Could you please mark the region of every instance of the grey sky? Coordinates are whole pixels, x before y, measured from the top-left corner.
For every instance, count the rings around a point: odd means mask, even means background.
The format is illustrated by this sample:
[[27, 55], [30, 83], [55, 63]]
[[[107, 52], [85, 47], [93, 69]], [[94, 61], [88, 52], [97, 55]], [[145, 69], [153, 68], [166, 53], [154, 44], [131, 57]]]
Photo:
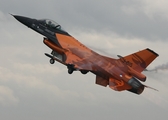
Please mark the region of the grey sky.
[[159, 92], [147, 89], [139, 96], [126, 91], [122, 92], [116, 92], [107, 87], [107, 88], [102, 87], [95, 84], [95, 76], [92, 74], [83, 75], [79, 72], [75, 72], [71, 75], [68, 74], [66, 67], [58, 63], [51, 65], [49, 63], [49, 59], [43, 54], [46, 52], [50, 53], [51, 51], [48, 47], [43, 44], [42, 39], [44, 37], [21, 24], [12, 17], [8, 13], [16, 14], [40, 19], [45, 18], [53, 19], [59, 23], [72, 35], [80, 41], [98, 52], [114, 57], [118, 54], [123, 55], [123, 56], [149, 47], [160, 55], [149, 67], [149, 70], [163, 64], [167, 64], [168, 60], [167, 53], [168, 38], [167, 34], [168, 28], [168, 2], [165, 0], [140, 0], [142, 1], [134, 0], [84, 0], [86, 1], [72, 0], [67, 1], [59, 0], [35, 0], [24, 1], [18, 0], [0, 0], [0, 52], [1, 56], [0, 69], [0, 119], [5, 120], [31, 120], [46, 120], [65, 119], [72, 120], [76, 119], [83, 120], [91, 120], [95, 119], [99, 120], [106, 119], [112, 119], [123, 120], [121, 119], [152, 120], [165, 119], [168, 117], [167, 113], [168, 109], [168, 95], [167, 83], [168, 71], [166, 70], [160, 70], [157, 72], [143, 72], [148, 78], [145, 84], [153, 87], [159, 90]]

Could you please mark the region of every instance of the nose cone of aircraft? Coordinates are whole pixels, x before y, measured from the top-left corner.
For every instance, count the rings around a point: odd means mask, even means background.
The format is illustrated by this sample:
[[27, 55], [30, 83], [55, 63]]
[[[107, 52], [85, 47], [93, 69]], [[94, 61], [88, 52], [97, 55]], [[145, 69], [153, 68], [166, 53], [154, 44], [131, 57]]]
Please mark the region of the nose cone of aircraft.
[[31, 27], [31, 26], [35, 19], [32, 19], [27, 17], [15, 15], [12, 15], [13, 17], [23, 24], [29, 27]]

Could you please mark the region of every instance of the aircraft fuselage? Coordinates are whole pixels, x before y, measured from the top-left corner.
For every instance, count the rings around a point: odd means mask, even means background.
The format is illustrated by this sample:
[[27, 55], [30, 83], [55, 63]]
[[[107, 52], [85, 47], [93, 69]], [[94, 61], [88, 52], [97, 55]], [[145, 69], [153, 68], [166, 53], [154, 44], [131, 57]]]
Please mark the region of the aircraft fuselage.
[[[74, 38], [67, 32], [58, 24], [55, 22], [51, 20], [46, 19], [40, 20], [28, 18], [26, 17], [13, 15], [16, 19], [25, 25], [37, 32], [41, 34], [45, 37], [43, 41], [46, 45], [52, 49], [52, 55], [47, 54], [45, 55], [51, 58], [50, 63], [53, 64], [55, 60], [67, 66], [68, 70], [68, 73], [72, 74], [73, 71], [81, 71], [81, 73], [86, 74], [87, 72], [91, 72], [95, 74], [96, 76], [96, 84], [103, 85], [101, 86], [106, 86], [108, 85], [113, 89], [118, 91], [127, 90], [137, 94], [139, 94], [143, 92], [145, 85], [141, 84], [139, 80], [144, 82], [146, 80], [146, 76], [140, 73], [158, 56], [158, 54], [148, 48], [144, 50], [130, 55], [125, 57], [120, 57], [120, 59], [115, 59], [104, 56], [101, 55], [93, 51], [84, 45]], [[143, 56], [143, 53], [147, 54]]]

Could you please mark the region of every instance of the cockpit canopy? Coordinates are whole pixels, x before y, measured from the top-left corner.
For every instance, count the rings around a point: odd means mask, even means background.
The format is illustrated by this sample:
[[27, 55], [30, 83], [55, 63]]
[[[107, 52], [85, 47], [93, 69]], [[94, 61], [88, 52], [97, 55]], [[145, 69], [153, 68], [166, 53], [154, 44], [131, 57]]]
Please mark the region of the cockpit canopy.
[[44, 24], [44, 25], [53, 29], [55, 29], [65, 31], [61, 26], [62, 25], [60, 25], [54, 21], [52, 20], [47, 19], [38, 20], [40, 21], [40, 22]]

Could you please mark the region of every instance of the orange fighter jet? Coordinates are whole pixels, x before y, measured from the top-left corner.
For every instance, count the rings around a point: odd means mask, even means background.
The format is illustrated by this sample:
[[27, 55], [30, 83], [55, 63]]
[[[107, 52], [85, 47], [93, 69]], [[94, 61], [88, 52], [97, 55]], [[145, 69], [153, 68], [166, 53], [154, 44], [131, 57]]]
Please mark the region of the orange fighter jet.
[[56, 61], [61, 63], [68, 67], [68, 73], [71, 74], [75, 71], [79, 71], [83, 74], [85, 74], [89, 72], [91, 72], [96, 75], [96, 84], [103, 86], [105, 86], [109, 85], [110, 88], [114, 90], [119, 91], [127, 90], [134, 93], [139, 94], [141, 94], [146, 86], [141, 83], [146, 81], [146, 77], [144, 74], [140, 73], [147, 68], [146, 67], [159, 55], [156, 53], [148, 48], [129, 55], [124, 57], [120, 57], [119, 59], [116, 59], [104, 56], [97, 53], [93, 51], [81, 43], [73, 37], [60, 26], [60, 25], [53, 21], [48, 19], [44, 19], [40, 20], [29, 18], [21, 16], [13, 15], [16, 19], [25, 25], [39, 33], [45, 36], [44, 40], [43, 41], [48, 47], [52, 49], [51, 55], [46, 53], [44, 54], [50, 58], [50, 62], [52, 65]]

